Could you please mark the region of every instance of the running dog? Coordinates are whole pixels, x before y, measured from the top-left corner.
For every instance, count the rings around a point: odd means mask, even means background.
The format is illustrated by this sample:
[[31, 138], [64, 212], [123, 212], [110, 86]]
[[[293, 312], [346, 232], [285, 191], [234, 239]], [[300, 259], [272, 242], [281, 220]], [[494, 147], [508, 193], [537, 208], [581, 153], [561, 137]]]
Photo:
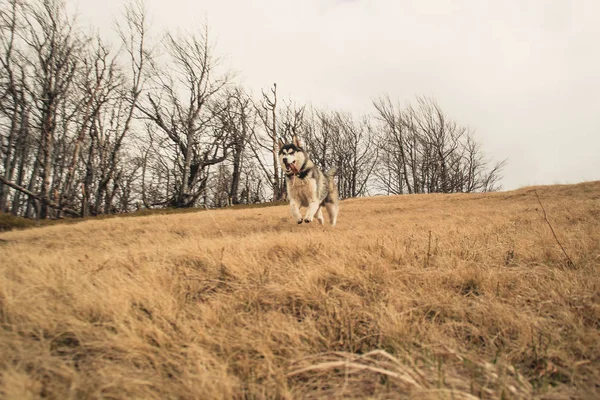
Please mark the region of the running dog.
[[[322, 225], [324, 221], [322, 209], [323, 205], [327, 210], [332, 227], [336, 225], [339, 208], [339, 201], [337, 188], [333, 179], [336, 171], [334, 168], [325, 173], [318, 169], [310, 159], [307, 153], [302, 147], [298, 138], [294, 136], [292, 143], [286, 144], [279, 138], [279, 161], [286, 175], [286, 187], [291, 209], [291, 214], [298, 224], [311, 222], [315, 216]], [[300, 206], [308, 208], [303, 219], [300, 211]]]

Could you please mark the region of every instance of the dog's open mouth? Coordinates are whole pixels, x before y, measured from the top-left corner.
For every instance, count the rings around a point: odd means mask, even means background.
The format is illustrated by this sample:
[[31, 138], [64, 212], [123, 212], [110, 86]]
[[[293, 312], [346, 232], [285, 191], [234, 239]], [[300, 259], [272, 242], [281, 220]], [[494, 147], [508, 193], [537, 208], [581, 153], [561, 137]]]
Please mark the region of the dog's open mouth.
[[298, 169], [295, 164], [295, 161], [291, 163], [289, 163], [286, 161], [284, 161], [284, 162], [286, 169], [286, 173], [291, 173], [295, 174], [298, 173]]

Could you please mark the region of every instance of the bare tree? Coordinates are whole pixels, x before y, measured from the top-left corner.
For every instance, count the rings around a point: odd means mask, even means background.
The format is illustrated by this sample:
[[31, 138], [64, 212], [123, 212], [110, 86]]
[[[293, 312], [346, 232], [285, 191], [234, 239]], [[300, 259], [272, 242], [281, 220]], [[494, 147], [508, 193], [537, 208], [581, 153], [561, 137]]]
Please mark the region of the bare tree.
[[[0, 10], [0, 42], [2, 49], [0, 83], [0, 111], [8, 122], [8, 127], [0, 132], [0, 154], [3, 161], [1, 174], [7, 181], [12, 181], [15, 168], [19, 157], [17, 152], [24, 147], [18, 143], [19, 139], [23, 140], [28, 131], [23, 125], [26, 120], [24, 114], [26, 107], [22, 101], [23, 89], [19, 82], [18, 67], [14, 65], [15, 49], [19, 8], [16, 0], [12, 0], [7, 3], [7, 8]], [[0, 185], [0, 211], [7, 212], [7, 201], [10, 189], [8, 185]], [[4, 134], [5, 130], [9, 133]]]
[[383, 159], [385, 164], [382, 166], [387, 167], [387, 171], [384, 170], [383, 175], [388, 174], [389, 178], [384, 181], [384, 186], [388, 189], [388, 193], [399, 194], [404, 193], [405, 189], [410, 193], [413, 193], [413, 183], [410, 178], [409, 173], [409, 165], [406, 146], [412, 141], [409, 140], [403, 113], [399, 106], [394, 106], [390, 99], [386, 94], [373, 102], [377, 113], [376, 115], [384, 125], [384, 133], [381, 138], [380, 146], [384, 155]]
[[[151, 55], [146, 43], [147, 20], [144, 5], [141, 0], [137, 0], [125, 6], [125, 26], [118, 26], [118, 31], [130, 64], [130, 81], [128, 85], [123, 84], [114, 87], [118, 90], [118, 98], [112, 109], [116, 111], [111, 114], [109, 132], [114, 132], [107, 158], [107, 165], [99, 182], [96, 197], [96, 212], [99, 212], [99, 207], [104, 197], [104, 213], [110, 212], [115, 195], [120, 183], [116, 177], [123, 177], [123, 171], [120, 165], [120, 157], [124, 139], [130, 132], [135, 110], [138, 104], [144, 81], [148, 59]], [[109, 186], [112, 181], [113, 189]]]
[[[26, 2], [10, 1], [10, 12], [2, 11], [4, 55], [2, 67], [6, 91], [2, 98], [4, 111], [12, 110], [11, 129], [8, 140], [10, 144], [6, 153], [5, 174], [4, 180], [11, 182], [9, 186], [29, 195], [30, 201], [37, 201], [37, 216], [43, 218], [50, 216], [49, 209], [57, 204], [59, 182], [65, 170], [66, 160], [62, 152], [68, 145], [69, 137], [68, 128], [77, 111], [78, 93], [73, 87], [81, 52], [86, 43], [85, 39], [74, 27], [74, 20], [68, 17], [63, 2], [56, 0]], [[32, 140], [37, 140], [36, 160], [30, 177], [29, 189], [24, 187], [24, 177], [27, 167], [21, 163], [18, 183], [12, 182], [17, 152], [12, 152], [18, 125], [21, 146], [30, 145]], [[5, 210], [7, 189], [2, 189], [2, 206]], [[21, 156], [26, 159], [29, 155], [22, 146]]]
[[[278, 149], [277, 108], [278, 103], [277, 94], [277, 85], [275, 82], [272, 89], [270, 89], [272, 98], [262, 90], [262, 101], [255, 107], [258, 115], [263, 125], [264, 131], [266, 137], [259, 136], [256, 132], [253, 136], [254, 140], [251, 144], [253, 152], [263, 171], [268, 178], [272, 189], [272, 201], [276, 201], [281, 199], [284, 192], [279, 167], [278, 155], [279, 147]], [[259, 154], [262, 149], [268, 151], [272, 161], [272, 166], [270, 170]]]
[[[128, 74], [120, 69], [115, 74], [112, 60], [104, 82], [102, 94], [98, 99], [93, 122], [89, 130], [90, 147], [86, 164], [86, 178], [83, 184], [85, 194], [82, 200], [82, 215], [115, 212], [113, 202], [120, 190], [127, 190], [123, 182], [131, 180], [135, 173], [127, 174], [124, 166], [130, 164], [122, 150], [127, 136], [131, 133], [134, 114], [141, 94], [149, 52], [146, 43], [147, 24], [144, 6], [141, 1], [134, 1], [126, 5], [124, 15], [124, 23], [117, 24], [117, 28], [129, 66]], [[104, 69], [95, 67], [96, 75]]]
[[208, 177], [208, 167], [219, 163], [227, 158], [229, 147], [227, 132], [217, 129], [216, 114], [209, 106], [210, 102], [225, 86], [230, 78], [227, 74], [215, 77], [215, 68], [218, 62], [213, 55], [213, 49], [209, 42], [208, 28], [196, 35], [189, 34], [176, 36], [167, 33], [163, 45], [169, 64], [162, 67], [155, 63], [151, 89], [147, 91], [144, 100], [136, 106], [145, 118], [156, 126], [161, 134], [174, 145], [156, 156], [167, 156], [177, 165], [178, 173], [174, 184], [174, 191], [169, 203], [177, 207], [191, 207], [205, 191]]
[[[127, 86], [125, 75], [118, 64], [116, 54], [98, 38], [89, 38], [76, 29], [75, 21], [68, 16], [63, 2], [56, 0], [34, 0], [28, 3], [9, 1], [10, 9], [1, 10], [3, 55], [2, 60], [2, 83], [3, 95], [0, 101], [0, 121], [12, 121], [2, 162], [4, 179], [12, 184], [0, 185], [0, 205], [5, 211], [9, 187], [17, 189], [18, 193], [13, 196], [12, 212], [45, 218], [50, 216], [61, 217], [62, 210], [78, 208], [78, 197], [83, 200], [81, 211], [85, 216], [90, 206], [94, 212], [112, 209], [111, 203], [121, 185], [118, 181], [126, 175], [120, 166], [124, 139], [131, 128], [135, 104], [139, 96], [144, 59], [143, 42], [144, 17], [140, 2], [127, 7], [128, 30], [121, 30], [132, 65], [132, 84]], [[26, 194], [29, 200], [24, 210], [21, 203], [20, 193]], [[48, 208], [57, 208], [52, 215]], [[79, 184], [83, 185], [81, 194], [78, 189]]]
[[336, 120], [335, 113], [311, 107], [305, 119], [304, 129], [304, 133], [303, 137], [307, 147], [310, 151], [312, 161], [323, 170], [326, 170], [337, 164], [334, 160], [333, 152], [335, 139], [341, 136], [341, 129]]
[[374, 168], [377, 164], [378, 156], [378, 149], [375, 143], [375, 134], [368, 115], [357, 121], [349, 113], [335, 112], [335, 121], [340, 128], [336, 130], [340, 134], [333, 137], [333, 154], [338, 170], [338, 185], [341, 198], [346, 198], [366, 195], [368, 181]]
[[327, 111], [317, 110], [313, 108], [306, 119], [304, 126], [304, 134], [306, 145], [310, 152], [313, 162], [325, 171], [332, 167], [337, 167], [338, 185], [340, 197], [345, 198], [367, 195], [368, 185], [374, 168], [377, 164], [378, 156], [378, 150], [375, 139], [376, 133], [372, 126], [369, 116], [364, 116], [357, 120], [349, 112], [335, 111]]
[[473, 138], [472, 132], [448, 118], [433, 99], [418, 97], [415, 105], [410, 105], [404, 109], [398, 105], [394, 105], [387, 95], [374, 100], [377, 117], [381, 123], [382, 133], [379, 139], [379, 145], [382, 161], [376, 175], [379, 188], [389, 194], [442, 192], [447, 193], [497, 190], [501, 172], [505, 162], [500, 162], [490, 167], [490, 161], [485, 159], [480, 146]]
[[222, 130], [228, 133], [229, 139], [231, 143], [231, 159], [232, 167], [231, 180], [228, 191], [229, 204], [237, 204], [240, 202], [239, 195], [243, 166], [248, 144], [255, 130], [255, 125], [256, 119], [251, 98], [239, 86], [225, 92], [224, 100], [216, 105], [215, 112], [218, 115]]
[[305, 127], [304, 115], [305, 113], [305, 106], [300, 106], [291, 101], [286, 102], [284, 101], [285, 108], [283, 109], [279, 119], [279, 135], [283, 140], [288, 142], [291, 141], [294, 136], [303, 136]]

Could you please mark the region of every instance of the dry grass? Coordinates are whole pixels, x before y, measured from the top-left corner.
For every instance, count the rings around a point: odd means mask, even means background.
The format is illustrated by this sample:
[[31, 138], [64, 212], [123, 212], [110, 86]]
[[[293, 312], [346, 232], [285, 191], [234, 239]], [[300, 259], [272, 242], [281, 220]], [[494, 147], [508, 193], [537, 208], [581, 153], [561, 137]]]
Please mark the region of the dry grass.
[[[56, 398], [202, 399], [207, 398], [453, 398], [592, 398], [600, 396], [600, 181], [576, 185], [527, 188], [512, 192], [470, 195], [422, 195], [360, 199], [343, 202], [338, 227], [294, 224], [284, 207], [114, 219], [4, 233], [0, 234], [0, 397], [7, 399]], [[560, 241], [575, 265], [568, 263], [540, 211], [535, 188]]]

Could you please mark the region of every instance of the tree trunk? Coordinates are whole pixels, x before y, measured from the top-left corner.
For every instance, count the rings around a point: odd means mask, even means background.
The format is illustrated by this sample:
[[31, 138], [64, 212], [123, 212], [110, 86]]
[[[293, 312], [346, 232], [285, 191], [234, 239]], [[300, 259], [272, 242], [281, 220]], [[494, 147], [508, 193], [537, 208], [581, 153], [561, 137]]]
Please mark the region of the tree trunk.
[[241, 146], [236, 147], [233, 159], [233, 168], [231, 186], [229, 194], [230, 199], [232, 204], [239, 204], [238, 192], [239, 190], [239, 184], [241, 176], [242, 151]]
[[[19, 150], [20, 156], [19, 165], [17, 173], [17, 179], [16, 184], [23, 187], [23, 182], [25, 178], [25, 168], [28, 156], [29, 150], [29, 146], [25, 143], [25, 139], [23, 136], [19, 144]], [[15, 216], [19, 214], [20, 205], [21, 199], [21, 191], [16, 191], [13, 201], [11, 212]]]
[[182, 183], [181, 188], [176, 204], [177, 207], [185, 207], [189, 201], [190, 193], [190, 180], [192, 157], [192, 145], [193, 137], [192, 128], [188, 126], [188, 132], [186, 136], [187, 141], [184, 154], [184, 162], [182, 174]]
[[49, 214], [49, 208], [47, 202], [49, 202], [52, 171], [54, 128], [54, 106], [51, 92], [47, 94], [49, 103], [43, 111], [42, 130], [41, 132], [42, 136], [42, 184], [40, 192], [40, 198], [43, 199], [40, 210], [39, 218], [44, 219], [48, 218]]
[[[4, 163], [5, 178], [10, 181], [12, 181], [16, 158], [16, 151], [13, 152], [13, 147], [16, 140], [17, 132], [17, 126], [18, 122], [17, 120], [18, 114], [15, 108], [11, 119], [10, 130], [6, 149], [6, 156]], [[9, 186], [5, 185], [0, 185], [0, 212], [7, 212], [8, 209], [7, 202], [10, 190]]]

